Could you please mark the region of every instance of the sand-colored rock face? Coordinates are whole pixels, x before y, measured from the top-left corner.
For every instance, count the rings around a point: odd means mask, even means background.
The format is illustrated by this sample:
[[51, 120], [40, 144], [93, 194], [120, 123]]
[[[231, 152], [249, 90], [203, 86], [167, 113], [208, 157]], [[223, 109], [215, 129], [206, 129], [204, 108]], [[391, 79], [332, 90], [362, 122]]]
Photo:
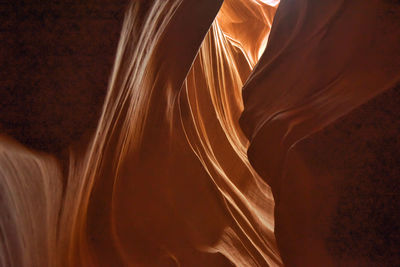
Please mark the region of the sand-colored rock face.
[[[248, 153], [250, 161], [257, 171], [271, 186], [276, 202], [276, 237], [284, 262], [291, 266], [327, 266], [331, 265], [382, 266], [398, 263], [398, 248], [394, 248], [398, 234], [397, 212], [395, 207], [399, 192], [395, 182], [398, 167], [394, 162], [397, 157], [392, 152], [398, 149], [398, 119], [395, 102], [399, 100], [396, 86], [400, 79], [400, 51], [399, 4], [393, 1], [282, 1], [276, 15], [267, 48], [243, 89], [244, 111], [240, 119], [242, 128], [251, 141]], [[392, 223], [385, 225], [383, 217]]]
[[[63, 172], [53, 157], [51, 162], [46, 157], [24, 148], [13, 147], [3, 140], [6, 154], [21, 150], [20, 154], [26, 154], [41, 167], [51, 165], [57, 175], [33, 172], [29, 186], [35, 186], [35, 181], [57, 181], [45, 188], [40, 188], [40, 194], [49, 194], [46, 200], [54, 205], [44, 211], [44, 216], [56, 216], [56, 221], [50, 221], [46, 226], [51, 243], [36, 241], [48, 253], [34, 259], [36, 247], [29, 244], [25, 252], [21, 244], [26, 238], [35, 239], [29, 232], [16, 236], [8, 234], [6, 246], [2, 252], [4, 265], [125, 266], [153, 266], [176, 265], [181, 266], [282, 265], [273, 234], [273, 198], [268, 186], [253, 169], [247, 159], [246, 151], [248, 142], [237, 124], [242, 110], [241, 89], [265, 46], [276, 7], [257, 2], [226, 1], [221, 9], [222, 1], [137, 1], [128, 6], [104, 107], [97, 128], [86, 152], [83, 147], [72, 148], [69, 163]], [[36, 217], [29, 216], [36, 208], [24, 205], [30, 198], [17, 190], [16, 186], [4, 188], [15, 193], [14, 206], [18, 206], [27, 218], [19, 227], [24, 229], [40, 223]], [[15, 156], [11, 162], [5, 162], [2, 171], [22, 180], [29, 172], [21, 159]], [[237, 31], [236, 27], [244, 27], [247, 22], [255, 28], [250, 32]], [[241, 9], [249, 11], [242, 16], [242, 21], [236, 21], [234, 16]], [[7, 234], [14, 228], [4, 221], [4, 230]], [[4, 206], [5, 210], [14, 215], [10, 206]], [[19, 254], [26, 254], [25, 258], [17, 260]], [[258, 42], [249, 42], [250, 37], [256, 38]], [[15, 167], [21, 172], [11, 172]]]
[[[395, 185], [398, 174], [398, 117], [400, 58], [399, 4], [394, 1], [347, 1], [287, 0], [282, 2], [271, 0], [136, 0], [128, 4], [102, 110], [95, 131], [77, 140], [64, 133], [53, 140], [64, 140], [44, 153], [24, 146], [3, 134], [0, 139], [0, 266], [343, 266], [383, 266], [398, 263], [396, 206], [399, 190]], [[69, 147], [68, 152], [49, 154], [60, 147]], [[10, 136], [16, 132], [1, 125]], [[50, 131], [49, 136], [57, 135], [57, 131]]]

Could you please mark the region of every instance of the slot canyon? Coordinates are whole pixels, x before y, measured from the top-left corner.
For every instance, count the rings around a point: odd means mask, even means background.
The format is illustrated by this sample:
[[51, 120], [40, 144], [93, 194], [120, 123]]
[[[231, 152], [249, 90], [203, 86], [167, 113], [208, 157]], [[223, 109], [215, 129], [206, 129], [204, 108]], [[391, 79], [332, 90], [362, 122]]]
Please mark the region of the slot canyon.
[[400, 266], [400, 2], [395, 0], [87, 0], [32, 0], [0, 2], [1, 75], [0, 106], [0, 267], [152, 266], [246, 266]]

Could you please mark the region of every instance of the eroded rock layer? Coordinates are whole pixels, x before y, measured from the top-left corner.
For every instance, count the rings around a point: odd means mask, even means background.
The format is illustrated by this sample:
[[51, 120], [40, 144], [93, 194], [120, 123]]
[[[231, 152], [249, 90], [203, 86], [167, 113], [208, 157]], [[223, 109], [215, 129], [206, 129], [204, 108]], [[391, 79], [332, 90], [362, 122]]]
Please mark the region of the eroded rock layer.
[[[70, 9], [65, 10], [57, 3], [41, 4], [36, 11], [30, 5], [22, 5], [7, 17], [6, 31], [15, 23], [16, 34], [4, 45], [15, 54], [6, 55], [5, 96], [2, 100], [0, 150], [0, 266], [361, 266], [394, 266], [400, 264], [398, 209], [400, 203], [398, 181], [399, 156], [400, 6], [397, 1], [381, 0], [285, 0], [280, 3], [276, 0], [135, 0], [125, 6], [122, 0], [101, 7], [94, 2], [68, 4]], [[116, 18], [122, 8], [126, 9], [114, 63], [107, 87], [101, 90], [113, 45], [112, 38], [118, 25]], [[13, 55], [26, 53], [22, 58], [35, 58], [29, 71], [16, 57], [17, 66], [11, 67]], [[61, 39], [56, 38], [64, 20], [71, 27]], [[102, 44], [93, 42], [102, 30], [108, 52], [102, 51]], [[49, 43], [54, 54], [42, 52]], [[73, 23], [78, 16], [87, 22]], [[21, 17], [36, 17], [30, 23]], [[34, 88], [24, 97], [24, 88]], [[84, 55], [80, 57], [77, 51], [83, 47]], [[94, 67], [103, 61], [105, 66]]]

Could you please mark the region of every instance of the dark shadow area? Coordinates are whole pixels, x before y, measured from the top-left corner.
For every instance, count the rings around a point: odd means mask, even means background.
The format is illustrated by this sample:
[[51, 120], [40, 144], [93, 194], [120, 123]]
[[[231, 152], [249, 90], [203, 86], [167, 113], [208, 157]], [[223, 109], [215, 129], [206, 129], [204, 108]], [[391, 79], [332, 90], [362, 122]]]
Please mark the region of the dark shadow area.
[[116, 50], [127, 0], [102, 1], [11, 1], [0, 5], [1, 18], [0, 29], [1, 50], [0, 59], [1, 64], [0, 83], [0, 130], [32, 148], [48, 152], [58, 152], [67, 147], [70, 143], [80, 139], [83, 134], [91, 132], [96, 126], [103, 102]]

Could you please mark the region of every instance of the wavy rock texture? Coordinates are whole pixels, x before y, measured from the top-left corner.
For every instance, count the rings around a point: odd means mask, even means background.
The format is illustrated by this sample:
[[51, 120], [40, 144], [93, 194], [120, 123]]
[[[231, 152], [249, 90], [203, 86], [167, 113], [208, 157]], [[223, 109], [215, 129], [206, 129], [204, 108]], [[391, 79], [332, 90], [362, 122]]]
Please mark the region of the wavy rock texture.
[[[123, 2], [74, 4], [71, 9], [52, 3], [49, 8], [77, 28], [85, 40], [64, 37], [45, 60], [38, 59], [40, 71], [31, 70], [33, 78], [19, 68], [17, 73], [36, 87], [44, 79], [49, 88], [58, 80], [65, 85], [58, 94], [49, 89], [35, 89], [39, 96], [56, 96], [51, 104], [42, 98], [31, 104], [34, 94], [26, 96], [28, 105], [12, 106], [27, 91], [6, 91], [2, 114], [0, 146], [0, 262], [2, 266], [348, 266], [392, 266], [398, 263], [398, 189], [398, 115], [400, 56], [399, 4], [395, 1], [355, 1], [277, 0], [204, 0], [136, 0], [127, 5], [114, 63], [106, 92], [100, 91], [107, 65], [100, 67], [91, 59], [98, 55], [107, 64], [111, 56], [101, 50], [89, 33], [107, 40], [102, 31], [104, 24], [114, 33], [119, 26], [118, 18]], [[37, 55], [33, 47], [45, 46], [54, 39], [32, 37], [24, 28], [31, 23], [22, 22], [15, 28], [28, 40], [42, 40], [32, 44], [13, 36], [17, 56], [24, 51]], [[97, 55], [85, 55], [86, 61], [64, 43], [91, 44]], [[79, 10], [93, 19], [81, 28], [74, 23]], [[29, 13], [30, 7], [24, 6], [14, 19], [10, 14], [7, 26]], [[53, 21], [36, 22], [47, 26], [64, 24], [54, 15]], [[85, 66], [94, 71], [74, 76], [74, 66], [83, 71]], [[40, 12], [33, 16], [48, 18], [45, 6], [40, 6]], [[54, 107], [56, 115], [46, 115], [47, 107]], [[13, 75], [9, 75], [4, 86], [11, 87]], [[92, 89], [81, 95], [82, 83]], [[109, 38], [106, 51], [115, 49]], [[46, 64], [58, 58], [64, 59], [58, 64]], [[22, 111], [33, 110], [29, 116], [21, 116]], [[49, 79], [46, 70], [56, 75]], [[21, 144], [5, 135], [14, 136]], [[67, 64], [69, 56], [75, 63]]]
[[251, 143], [248, 153], [251, 164], [272, 188], [276, 202], [275, 213], [277, 241], [284, 261], [289, 266], [391, 266], [399, 263], [398, 236], [398, 219], [399, 189], [397, 185], [398, 173], [398, 118], [397, 114], [398, 88], [400, 77], [400, 35], [399, 20], [400, 4], [395, 1], [306, 1], [282, 1], [276, 15], [267, 48], [243, 89], [244, 111], [240, 119], [241, 125]]
[[[44, 195], [49, 189], [58, 193], [59, 202], [54, 202], [51, 195], [45, 204], [57, 203], [46, 216], [57, 214], [57, 220], [47, 225], [49, 237], [55, 243], [38, 245], [51, 250], [45, 257], [34, 258], [36, 248], [32, 245], [25, 247], [16, 244], [24, 241], [25, 236], [6, 236], [7, 247], [2, 254], [12, 266], [20, 263], [10, 262], [20, 254], [26, 255], [23, 265], [121, 266], [126, 265], [154, 266], [175, 264], [184, 266], [263, 265], [281, 265], [273, 233], [273, 200], [269, 187], [255, 172], [247, 160], [246, 150], [248, 142], [239, 128], [238, 121], [242, 109], [241, 88], [265, 45], [276, 8], [260, 2], [241, 3], [237, 1], [227, 1], [220, 16], [215, 20], [222, 3], [217, 1], [174, 1], [133, 2], [127, 9], [103, 111], [96, 131], [87, 149], [71, 147], [69, 163], [64, 180], [57, 162], [49, 163], [31, 151], [24, 151], [42, 166], [52, 165], [57, 176], [44, 173], [32, 174], [32, 180], [58, 181], [47, 188], [42, 188]], [[1, 169], [9, 180], [27, 176], [28, 171], [22, 161], [16, 158]], [[24, 205], [24, 193], [13, 193], [17, 196], [15, 205], [28, 215], [38, 208]], [[38, 218], [30, 216], [21, 228], [31, 228], [38, 223]], [[244, 35], [234, 29], [249, 23], [255, 27]], [[5, 142], [6, 151], [11, 153], [14, 149]], [[12, 227], [5, 223], [4, 232], [9, 233]], [[257, 38], [258, 42], [248, 42], [249, 35]], [[238, 19], [239, 10], [246, 10], [246, 14]], [[19, 188], [4, 188], [11, 194]], [[10, 173], [12, 168], [19, 169], [21, 173]]]

